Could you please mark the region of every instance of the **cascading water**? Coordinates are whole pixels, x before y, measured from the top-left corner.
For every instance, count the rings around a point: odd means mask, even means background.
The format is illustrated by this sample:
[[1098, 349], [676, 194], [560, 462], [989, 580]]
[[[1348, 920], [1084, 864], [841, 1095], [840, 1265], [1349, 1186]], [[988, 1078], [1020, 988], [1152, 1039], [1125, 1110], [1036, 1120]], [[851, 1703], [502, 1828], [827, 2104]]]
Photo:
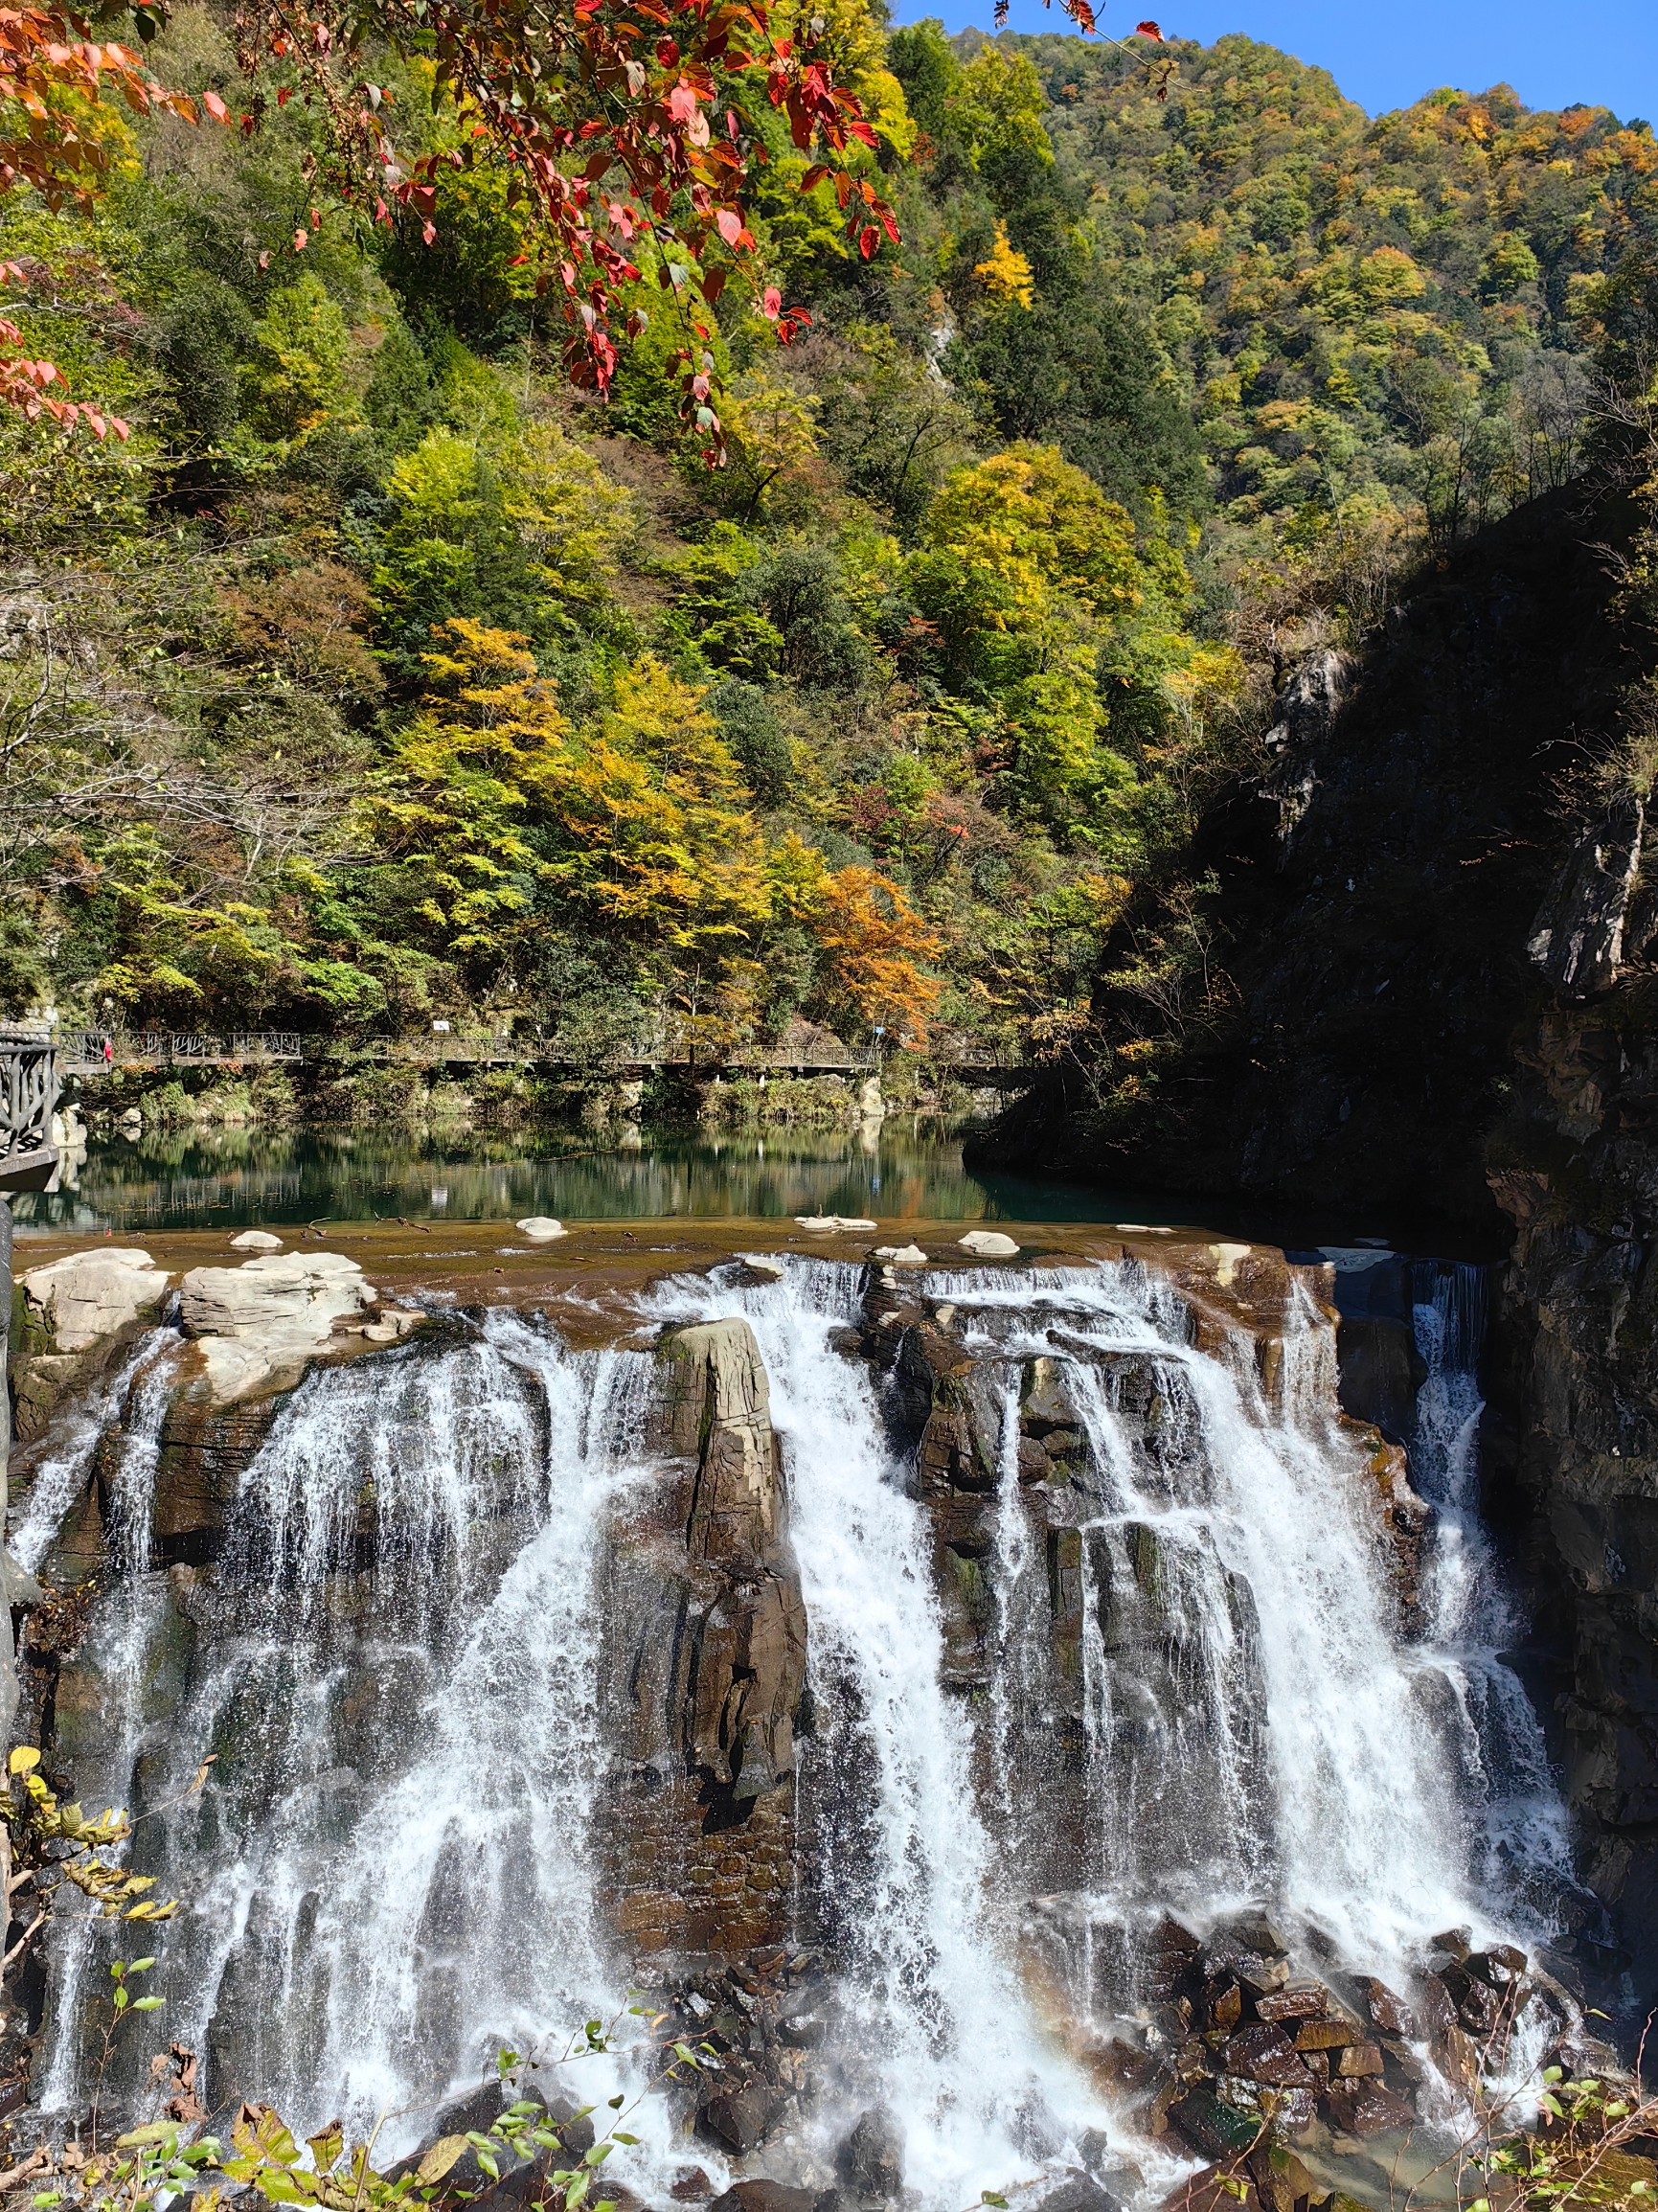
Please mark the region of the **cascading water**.
[[1071, 2069], [1046, 2048], [1001, 1939], [989, 1838], [974, 1805], [971, 1727], [943, 1685], [943, 1639], [925, 1521], [889, 1448], [872, 1373], [836, 1351], [832, 1336], [860, 1311], [862, 1270], [831, 1264], [791, 1262], [782, 1282], [757, 1291], [686, 1280], [668, 1286], [648, 1307], [660, 1319], [744, 1317], [755, 1332], [771, 1383], [773, 1422], [784, 1442], [793, 1538], [810, 1626], [818, 1756], [829, 1767], [813, 1793], [837, 1809], [819, 1838], [818, 1887], [845, 1906], [835, 1932], [847, 2013], [851, 2106], [876, 2097], [894, 2111], [906, 2136], [906, 2174], [930, 2206], [960, 2202], [961, 2193], [1058, 2151], [1111, 2115]]
[[[1415, 1441], [1420, 1479], [1442, 1516], [1424, 1582], [1425, 1635], [1406, 1632], [1368, 1453], [1335, 1418], [1333, 1331], [1302, 1279], [1267, 1349], [1240, 1328], [1198, 1349], [1190, 1311], [1166, 1280], [1134, 1264], [907, 1277], [971, 1375], [984, 1463], [927, 1495], [897, 1366], [847, 1354], [846, 1330], [868, 1322], [864, 1269], [790, 1258], [772, 1282], [733, 1266], [667, 1282], [641, 1302], [655, 1323], [746, 1319], [768, 1375], [809, 1636], [809, 1718], [802, 1716], [800, 1891], [835, 1964], [839, 2029], [804, 2172], [852, 2112], [879, 2102], [901, 2123], [909, 2185], [937, 2212], [1049, 2161], [1101, 2156], [1101, 2130], [1158, 2194], [1176, 2170], [1165, 2149], [1127, 2139], [1078, 2054], [1146, 2003], [1137, 1940], [1169, 1908], [1203, 1928], [1232, 1908], [1268, 1904], [1319, 1961], [1398, 1976], [1428, 1936], [1459, 1924], [1498, 1936], [1558, 1880], [1564, 1849], [1534, 1720], [1499, 1653], [1510, 1627], [1475, 1510], [1472, 1320], [1451, 1277], [1427, 1285], [1417, 1322], [1429, 1370]], [[643, 1419], [656, 1383], [647, 1353], [573, 1353], [543, 1326], [500, 1315], [310, 1378], [286, 1402], [241, 1479], [215, 1567], [152, 1567], [148, 1516], [171, 1342], [153, 1339], [122, 1383], [128, 1431], [110, 1494], [119, 1586], [79, 1662], [104, 1687], [96, 1724], [72, 1745], [84, 1793], [135, 1806], [134, 1861], [186, 1904], [163, 1952], [169, 2033], [202, 2051], [212, 2102], [256, 2093], [304, 2124], [393, 2111], [382, 2146], [413, 2144], [441, 2098], [476, 2084], [503, 2042], [521, 2050], [622, 2001], [598, 1847], [623, 1723], [605, 1653], [605, 1561], [626, 1501], [651, 1483]], [[73, 2112], [87, 2093], [81, 2012], [118, 1935], [81, 1923], [56, 1948], [45, 2108]], [[22, 1523], [37, 1559], [79, 1480], [60, 1471]], [[625, 2086], [626, 2066], [606, 2061], [576, 2085], [583, 2101]], [[655, 2109], [645, 2172], [665, 2173], [667, 2110]]]
[[1485, 1269], [1475, 1266], [1420, 1263], [1414, 1269], [1413, 1323], [1416, 1345], [1428, 1372], [1417, 1397], [1411, 1458], [1415, 1486], [1436, 1510], [1425, 1585], [1430, 1659], [1452, 1689], [1461, 1720], [1461, 1754], [1469, 1793], [1477, 1805], [1475, 1866], [1480, 1891], [1492, 1909], [1519, 1915], [1545, 1932], [1563, 1891], [1573, 1882], [1568, 1814], [1551, 1770], [1540, 1723], [1519, 1678], [1502, 1654], [1517, 1638], [1521, 1627], [1479, 1511], [1479, 1425], [1485, 1406], [1477, 1376], [1486, 1330]]
[[[593, 1688], [599, 1626], [592, 1583], [606, 1505], [625, 1482], [649, 1360], [625, 1353], [572, 1355], [545, 1332], [505, 1315], [488, 1317], [479, 1341], [313, 1374], [295, 1393], [243, 1478], [216, 1576], [135, 1574], [134, 1584], [189, 1613], [198, 1645], [186, 1680], [174, 1680], [165, 1731], [138, 1760], [131, 1728], [110, 1729], [94, 1765], [99, 1788], [141, 1813], [134, 1859], [188, 1903], [163, 1953], [170, 2031], [207, 2054], [207, 2087], [216, 2103], [254, 2091], [311, 2124], [336, 2109], [359, 2129], [390, 2107], [382, 2150], [420, 2137], [439, 2098], [483, 2080], [503, 2044], [524, 2051], [621, 2001], [595, 1927], [588, 1832], [602, 1758]], [[54, 2009], [60, 2022], [44, 2104], [72, 2109], [86, 2091], [71, 2015], [90, 1959], [113, 1949], [109, 1930], [82, 1923], [58, 1955]], [[93, 1664], [138, 1676], [132, 1652], [100, 1633]], [[210, 1790], [185, 1795], [197, 1761], [217, 1754]], [[615, 2087], [608, 2060], [584, 2071], [580, 2091]]]
[[144, 1332], [125, 1359], [84, 1398], [72, 1401], [53, 1423], [37, 1452], [35, 1471], [10, 1538], [10, 1548], [20, 1563], [33, 1572], [41, 1562], [67, 1511], [83, 1487], [101, 1439], [116, 1430], [140, 1452], [152, 1448], [159, 1436], [148, 1433], [166, 1409], [165, 1388], [153, 1397], [146, 1412], [128, 1415], [129, 1398], [143, 1376], [161, 1377], [166, 1353], [182, 1341], [177, 1331], [165, 1327]]

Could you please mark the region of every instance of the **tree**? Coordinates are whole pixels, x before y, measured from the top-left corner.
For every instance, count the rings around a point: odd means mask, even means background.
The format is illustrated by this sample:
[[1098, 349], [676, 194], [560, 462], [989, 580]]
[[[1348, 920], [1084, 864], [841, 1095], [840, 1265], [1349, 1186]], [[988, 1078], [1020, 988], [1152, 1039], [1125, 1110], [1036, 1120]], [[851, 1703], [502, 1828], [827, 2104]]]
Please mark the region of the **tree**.
[[[0, 11], [0, 193], [33, 189], [55, 210], [71, 201], [86, 205], [109, 168], [110, 152], [93, 119], [102, 93], [111, 87], [140, 115], [166, 110], [193, 123], [198, 117], [193, 102], [160, 85], [137, 54], [118, 42], [95, 42], [89, 19], [74, 10], [53, 7]], [[83, 421], [101, 441], [111, 428], [124, 441], [128, 435], [127, 423], [91, 404], [67, 398], [56, 364], [25, 353], [23, 332], [10, 318], [0, 318], [0, 402], [34, 421], [43, 416], [68, 428]], [[133, 12], [142, 34], [154, 32], [158, 10], [143, 0]], [[229, 113], [216, 94], [208, 94], [202, 105], [216, 122], [227, 122]], [[23, 271], [15, 262], [0, 263], [0, 283], [23, 281]]]

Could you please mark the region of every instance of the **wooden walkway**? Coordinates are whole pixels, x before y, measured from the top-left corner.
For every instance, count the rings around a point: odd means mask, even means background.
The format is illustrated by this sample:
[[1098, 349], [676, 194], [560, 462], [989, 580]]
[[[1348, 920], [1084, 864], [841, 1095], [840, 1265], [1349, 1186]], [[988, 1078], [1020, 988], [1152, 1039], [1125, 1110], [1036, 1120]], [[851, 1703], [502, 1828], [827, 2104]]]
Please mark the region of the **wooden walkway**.
[[[879, 1076], [882, 1062], [878, 1047], [809, 1047], [792, 1052], [693, 1055], [683, 1046], [596, 1064], [561, 1054], [556, 1041], [534, 1043], [508, 1037], [437, 1035], [371, 1041], [351, 1051], [350, 1060], [440, 1067], [523, 1067], [574, 1076], [601, 1076], [609, 1080], [641, 1080], [669, 1068], [730, 1078], [838, 1074], [849, 1077]], [[326, 1040], [283, 1031], [233, 1034], [81, 1031], [62, 1034], [57, 1041], [58, 1073], [91, 1079], [113, 1072], [212, 1067], [249, 1069], [327, 1060]], [[1031, 1079], [1024, 1063], [1000, 1061], [988, 1053], [982, 1057], [955, 1054], [934, 1063], [959, 1079], [997, 1087], [1015, 1086]]]

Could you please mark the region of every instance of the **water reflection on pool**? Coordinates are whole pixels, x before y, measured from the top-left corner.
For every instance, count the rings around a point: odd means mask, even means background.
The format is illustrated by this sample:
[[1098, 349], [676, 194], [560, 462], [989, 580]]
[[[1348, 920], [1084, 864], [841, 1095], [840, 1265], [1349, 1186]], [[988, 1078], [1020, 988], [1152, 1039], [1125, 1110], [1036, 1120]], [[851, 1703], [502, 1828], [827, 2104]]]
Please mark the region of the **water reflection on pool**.
[[568, 1220], [838, 1214], [892, 1219], [1096, 1220], [1113, 1219], [1108, 1195], [1070, 1184], [968, 1171], [962, 1164], [962, 1130], [935, 1118], [899, 1116], [873, 1130], [782, 1130], [728, 1135], [647, 1130], [635, 1148], [578, 1130], [453, 1131], [254, 1128], [152, 1131], [96, 1142], [73, 1173], [75, 1187], [14, 1199], [18, 1230], [150, 1231], [382, 1217], [495, 1219], [545, 1213]]

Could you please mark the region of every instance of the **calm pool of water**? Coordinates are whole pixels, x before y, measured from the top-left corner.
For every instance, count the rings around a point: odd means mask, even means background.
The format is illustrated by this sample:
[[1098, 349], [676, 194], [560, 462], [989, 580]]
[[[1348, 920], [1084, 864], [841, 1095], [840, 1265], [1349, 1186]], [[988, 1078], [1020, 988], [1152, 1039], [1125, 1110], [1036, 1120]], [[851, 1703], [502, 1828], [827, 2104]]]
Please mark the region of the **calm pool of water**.
[[96, 1142], [72, 1174], [74, 1187], [14, 1199], [17, 1228], [138, 1231], [396, 1217], [493, 1220], [543, 1213], [569, 1219], [761, 1216], [831, 1213], [970, 1220], [1002, 1218], [1081, 1220], [1104, 1219], [1097, 1191], [968, 1173], [962, 1165], [960, 1134], [930, 1121], [890, 1120], [877, 1134], [785, 1130], [762, 1136], [647, 1131], [637, 1147], [623, 1148], [576, 1130], [443, 1133], [349, 1129], [190, 1130]]
[[546, 1214], [568, 1220], [766, 1217], [835, 1213], [883, 1220], [1202, 1223], [1220, 1233], [1306, 1248], [1394, 1242], [1405, 1249], [1447, 1251], [1462, 1241], [1410, 1234], [1408, 1225], [1214, 1199], [966, 1169], [962, 1162], [963, 1130], [930, 1118], [897, 1116], [873, 1132], [784, 1129], [763, 1135], [647, 1129], [637, 1147], [616, 1147], [585, 1130], [430, 1132], [401, 1129], [237, 1129], [152, 1131], [96, 1142], [57, 1192], [18, 1195], [12, 1201], [19, 1234], [43, 1231], [124, 1234], [385, 1218], [483, 1220]]

